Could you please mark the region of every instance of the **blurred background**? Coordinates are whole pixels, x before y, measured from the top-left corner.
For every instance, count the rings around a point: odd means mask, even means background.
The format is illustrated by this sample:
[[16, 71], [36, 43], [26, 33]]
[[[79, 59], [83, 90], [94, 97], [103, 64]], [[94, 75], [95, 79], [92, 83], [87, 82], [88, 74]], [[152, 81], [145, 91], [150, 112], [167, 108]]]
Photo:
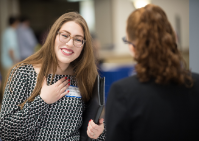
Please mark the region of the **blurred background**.
[[[137, 8], [144, 6], [149, 3], [153, 4], [158, 5], [163, 8], [167, 15], [169, 20], [175, 31], [178, 41], [178, 49], [182, 52], [183, 56], [189, 68], [189, 0], [0, 0], [0, 37], [2, 40], [2, 34], [8, 26], [8, 18], [11, 16], [24, 16], [28, 17], [31, 28], [37, 41], [34, 52], [40, 49], [50, 28], [56, 19], [63, 14], [67, 12], [74, 11], [78, 12], [84, 17], [88, 24], [91, 34], [93, 38], [93, 45], [95, 49], [95, 53], [98, 63], [100, 75], [106, 77], [106, 88], [105, 92], [108, 93], [110, 86], [113, 82], [117, 80], [134, 74], [134, 65], [135, 63], [130, 55], [128, 50], [128, 46], [123, 43], [122, 38], [126, 35], [125, 31], [127, 18], [130, 14], [133, 11]], [[2, 46], [1, 39], [0, 41], [0, 53]], [[1, 75], [3, 70], [0, 64], [0, 69]]]

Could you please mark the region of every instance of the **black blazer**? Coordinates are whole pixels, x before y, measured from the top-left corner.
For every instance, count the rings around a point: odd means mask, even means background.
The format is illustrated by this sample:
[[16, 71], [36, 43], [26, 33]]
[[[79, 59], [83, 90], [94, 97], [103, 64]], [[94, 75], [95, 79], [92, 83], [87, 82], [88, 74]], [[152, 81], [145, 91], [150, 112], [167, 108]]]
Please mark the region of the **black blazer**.
[[192, 141], [194, 140], [199, 141], [199, 74], [192, 74], [194, 81], [194, 86], [189, 89], [183, 86], [171, 85], [158, 85], [152, 81], [145, 83], [140, 83], [136, 76], [129, 77], [118, 81], [112, 85], [109, 93], [106, 105], [106, 111], [105, 118], [107, 129], [107, 134], [106, 141]]

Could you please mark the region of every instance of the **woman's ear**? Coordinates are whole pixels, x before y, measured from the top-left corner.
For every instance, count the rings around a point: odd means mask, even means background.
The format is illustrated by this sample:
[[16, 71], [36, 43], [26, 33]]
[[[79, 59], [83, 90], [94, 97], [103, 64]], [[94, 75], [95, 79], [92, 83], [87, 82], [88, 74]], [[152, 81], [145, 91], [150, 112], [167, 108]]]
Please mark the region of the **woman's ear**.
[[129, 48], [131, 56], [133, 56], [134, 58], [135, 54], [135, 49], [133, 45], [131, 44], [129, 44]]

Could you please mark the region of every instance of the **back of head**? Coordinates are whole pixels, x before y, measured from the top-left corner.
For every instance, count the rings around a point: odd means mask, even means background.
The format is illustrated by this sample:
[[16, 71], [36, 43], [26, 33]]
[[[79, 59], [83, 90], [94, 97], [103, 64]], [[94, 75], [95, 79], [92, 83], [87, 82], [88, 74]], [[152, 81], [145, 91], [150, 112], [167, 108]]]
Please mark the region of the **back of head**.
[[136, 70], [140, 81], [145, 82], [151, 79], [155, 79], [155, 83], [166, 84], [171, 82], [175, 82], [178, 84], [183, 84], [191, 86], [192, 84], [192, 80], [190, 76], [190, 71], [186, 70], [186, 66], [177, 47], [176, 38], [175, 32], [174, 32], [170, 23], [164, 11], [158, 6], [150, 4], [142, 8], [138, 9], [131, 13], [127, 21], [127, 33], [129, 40], [136, 43], [135, 52], [135, 60], [137, 61]]
[[10, 16], [8, 20], [9, 27], [10, 26], [11, 26], [17, 22], [18, 22], [18, 18], [15, 16]]
[[20, 16], [20, 19], [19, 19], [21, 23], [25, 22], [29, 22], [29, 18], [25, 16]]

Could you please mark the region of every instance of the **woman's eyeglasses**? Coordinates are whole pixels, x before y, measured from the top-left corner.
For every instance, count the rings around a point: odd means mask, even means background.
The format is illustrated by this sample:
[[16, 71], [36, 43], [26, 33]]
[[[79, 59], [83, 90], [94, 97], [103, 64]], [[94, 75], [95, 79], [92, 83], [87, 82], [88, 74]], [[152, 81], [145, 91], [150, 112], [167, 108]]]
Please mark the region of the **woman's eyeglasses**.
[[134, 46], [135, 48], [135, 45], [131, 42], [126, 39], [126, 37], [123, 37], [122, 39], [125, 44], [130, 44]]
[[87, 40], [82, 39], [84, 38], [80, 36], [70, 37], [72, 36], [68, 33], [66, 32], [58, 32], [59, 36], [59, 38], [60, 42], [65, 43], [67, 43], [71, 40], [69, 39], [73, 39], [73, 45], [76, 47], [82, 47], [86, 41]]

